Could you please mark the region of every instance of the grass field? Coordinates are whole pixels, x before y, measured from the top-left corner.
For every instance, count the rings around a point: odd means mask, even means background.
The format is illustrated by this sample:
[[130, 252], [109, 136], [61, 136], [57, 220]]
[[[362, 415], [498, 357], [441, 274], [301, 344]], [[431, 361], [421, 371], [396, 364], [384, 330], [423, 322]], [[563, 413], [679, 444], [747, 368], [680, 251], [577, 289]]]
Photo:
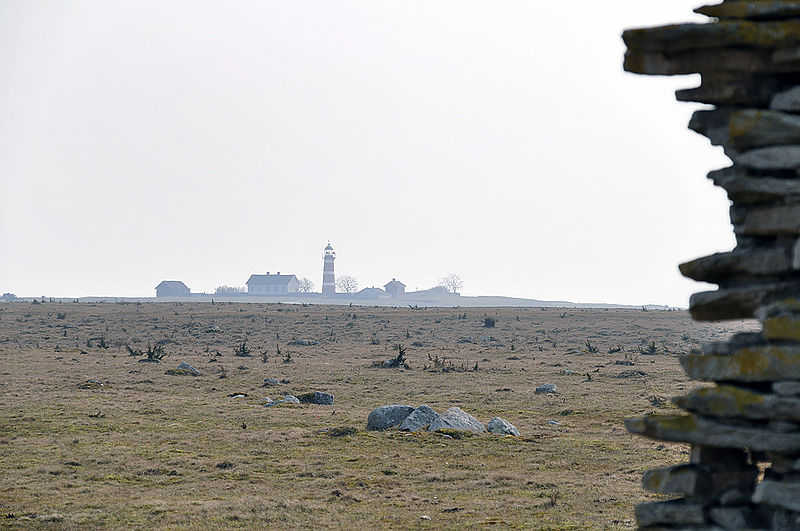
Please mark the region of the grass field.
[[[672, 408], [668, 398], [694, 387], [680, 369], [676, 354], [698, 348], [701, 341], [725, 339], [735, 331], [754, 328], [756, 323], [694, 324], [685, 312], [511, 308], [389, 308], [210, 303], [17, 303], [0, 304], [0, 527], [104, 528], [135, 527], [443, 528], [487, 525], [541, 529], [633, 527], [633, 505], [650, 497], [640, 489], [640, 474], [647, 468], [686, 460], [687, 446], [635, 438], [623, 429], [624, 417]], [[426, 404], [441, 412], [456, 405], [484, 422], [499, 415], [519, 427], [521, 438], [484, 435], [450, 438], [439, 435], [364, 431], [367, 415], [374, 407], [393, 403]], [[335, 394], [336, 404], [264, 407], [259, 400], [318, 390]], [[397, 343], [407, 347], [410, 370], [377, 368], [374, 364], [395, 356]], [[159, 363], [143, 363], [129, 353], [159, 344], [167, 356]], [[165, 374], [185, 360], [201, 372], [198, 377]], [[557, 395], [533, 394], [543, 382], [558, 385]], [[251, 357], [236, 356], [233, 350], [245, 341]], [[263, 388], [265, 377], [289, 383]], [[496, 320], [495, 328], [484, 327], [486, 316]], [[291, 344], [305, 338], [310, 345]]]

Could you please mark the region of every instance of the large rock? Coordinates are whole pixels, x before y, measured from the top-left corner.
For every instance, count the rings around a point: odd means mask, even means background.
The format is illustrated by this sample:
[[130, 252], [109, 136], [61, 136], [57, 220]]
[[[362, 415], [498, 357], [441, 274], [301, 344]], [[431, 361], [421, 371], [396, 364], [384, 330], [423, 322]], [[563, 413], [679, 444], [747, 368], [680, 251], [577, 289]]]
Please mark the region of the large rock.
[[487, 425], [487, 430], [493, 434], [497, 434], [519, 436], [520, 434], [519, 430], [511, 423], [499, 417], [492, 418]]
[[401, 430], [414, 432], [423, 430], [427, 428], [439, 417], [438, 413], [427, 405], [421, 405], [405, 418], [398, 428]]
[[479, 433], [484, 433], [486, 430], [481, 422], [457, 407], [451, 407], [445, 413], [441, 415], [430, 425], [429, 430], [432, 432], [444, 429], [450, 429], [462, 431], [467, 431]]
[[264, 406], [266, 407], [270, 407], [282, 405], [298, 405], [301, 403], [298, 398], [292, 395], [285, 395], [282, 399], [265, 403]]
[[557, 388], [556, 384], [548, 383], [538, 386], [533, 393], [538, 394], [553, 394], [557, 393]]
[[414, 411], [414, 407], [406, 405], [385, 405], [377, 408], [370, 412], [367, 421], [367, 425], [366, 429], [371, 431], [380, 430], [385, 430], [399, 425]]
[[301, 403], [313, 404], [318, 405], [334, 405], [334, 396], [333, 394], [317, 391], [305, 393], [297, 397]]

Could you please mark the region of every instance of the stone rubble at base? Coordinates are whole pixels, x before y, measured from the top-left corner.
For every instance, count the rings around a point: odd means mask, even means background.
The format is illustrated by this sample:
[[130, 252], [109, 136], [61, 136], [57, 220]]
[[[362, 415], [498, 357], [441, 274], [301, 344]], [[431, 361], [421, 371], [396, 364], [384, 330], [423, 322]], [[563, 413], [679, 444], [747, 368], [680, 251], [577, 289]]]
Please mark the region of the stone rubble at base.
[[[643, 475], [643, 487], [649, 491], [671, 495], [677, 499], [640, 504], [635, 511], [638, 525], [650, 529], [800, 529], [800, 0], [727, 0], [694, 10], [710, 18], [707, 22], [630, 30], [622, 35], [627, 48], [624, 66], [629, 72], [654, 75], [701, 74], [700, 87], [676, 91], [677, 99], [715, 106], [695, 113], [688, 127], [721, 146], [734, 165], [708, 174], [711, 180], [726, 191], [733, 204], [730, 213], [737, 244], [731, 252], [719, 253], [680, 265], [681, 272], [689, 278], [718, 284], [719, 290], [693, 294], [689, 307], [694, 319], [704, 321], [756, 318], [762, 323], [762, 333], [739, 334], [727, 341], [704, 345], [702, 354], [686, 354], [680, 361], [690, 378], [716, 383], [714, 387], [698, 389], [673, 400], [686, 414], [627, 419], [628, 431], [657, 439], [691, 443], [691, 463], [650, 470]], [[767, 468], [760, 478], [759, 463]]]

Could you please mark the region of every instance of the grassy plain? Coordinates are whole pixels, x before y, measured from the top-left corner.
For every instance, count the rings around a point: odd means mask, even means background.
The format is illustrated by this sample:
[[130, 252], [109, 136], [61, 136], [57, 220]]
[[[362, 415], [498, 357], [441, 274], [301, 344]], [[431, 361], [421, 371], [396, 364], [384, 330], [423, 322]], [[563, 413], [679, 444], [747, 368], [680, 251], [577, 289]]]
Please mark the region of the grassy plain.
[[[229, 303], [0, 303], [0, 527], [113, 528], [129, 526], [153, 528], [437, 528], [493, 526], [544, 529], [633, 527], [633, 504], [651, 498], [639, 488], [644, 469], [686, 460], [687, 447], [632, 437], [623, 428], [624, 417], [672, 409], [668, 398], [694, 387], [680, 369], [676, 355], [756, 325], [751, 322], [694, 324], [685, 312], [517, 308], [388, 308]], [[498, 415], [514, 423], [523, 434], [520, 438], [485, 435], [451, 439], [440, 435], [363, 431], [369, 410], [390, 403], [427, 404], [440, 412], [455, 404], [485, 422]], [[317, 390], [335, 393], [336, 404], [265, 407], [258, 400]], [[397, 343], [406, 346], [411, 370], [376, 368], [373, 364], [394, 356]], [[161, 363], [142, 363], [128, 352], [160, 343], [167, 355]], [[186, 360], [202, 373], [196, 377], [164, 374]], [[557, 395], [534, 394], [541, 383], [556, 383]], [[235, 356], [234, 348], [245, 340], [252, 357]], [[356, 434], [333, 436], [338, 427], [358, 428]], [[289, 382], [263, 388], [265, 377]], [[296, 339], [313, 339], [314, 345], [290, 345]], [[483, 327], [486, 316], [497, 320], [494, 328]]]

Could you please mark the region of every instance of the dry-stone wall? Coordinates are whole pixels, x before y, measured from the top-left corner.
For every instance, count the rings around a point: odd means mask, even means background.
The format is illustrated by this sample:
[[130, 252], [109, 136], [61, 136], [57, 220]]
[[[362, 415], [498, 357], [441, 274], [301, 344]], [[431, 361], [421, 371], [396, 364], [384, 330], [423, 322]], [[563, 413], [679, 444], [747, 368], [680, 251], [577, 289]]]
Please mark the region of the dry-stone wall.
[[626, 426], [631, 432], [658, 439], [692, 443], [690, 463], [645, 472], [643, 482], [645, 489], [674, 496], [675, 500], [642, 504], [636, 508], [637, 523], [643, 528], [800, 529], [800, 1], [758, 0], [730, 0], [695, 10], [710, 18], [707, 22], [625, 31], [623, 38], [627, 46], [625, 69], [635, 73], [661, 75], [700, 73], [700, 87], [677, 91], [677, 99], [708, 104], [714, 107], [697, 111], [688, 126], [723, 148], [733, 165], [710, 173], [713, 182], [726, 190], [732, 202], [730, 213], [737, 244], [734, 251], [716, 254], [681, 265], [684, 276], [719, 285], [718, 290], [693, 294], [689, 308], [695, 320], [718, 320], [756, 317], [762, 324], [762, 332], [735, 335], [730, 341], [706, 344], [702, 353], [682, 356], [681, 363], [691, 378], [714, 383], [674, 400], [686, 414], [628, 419]]

